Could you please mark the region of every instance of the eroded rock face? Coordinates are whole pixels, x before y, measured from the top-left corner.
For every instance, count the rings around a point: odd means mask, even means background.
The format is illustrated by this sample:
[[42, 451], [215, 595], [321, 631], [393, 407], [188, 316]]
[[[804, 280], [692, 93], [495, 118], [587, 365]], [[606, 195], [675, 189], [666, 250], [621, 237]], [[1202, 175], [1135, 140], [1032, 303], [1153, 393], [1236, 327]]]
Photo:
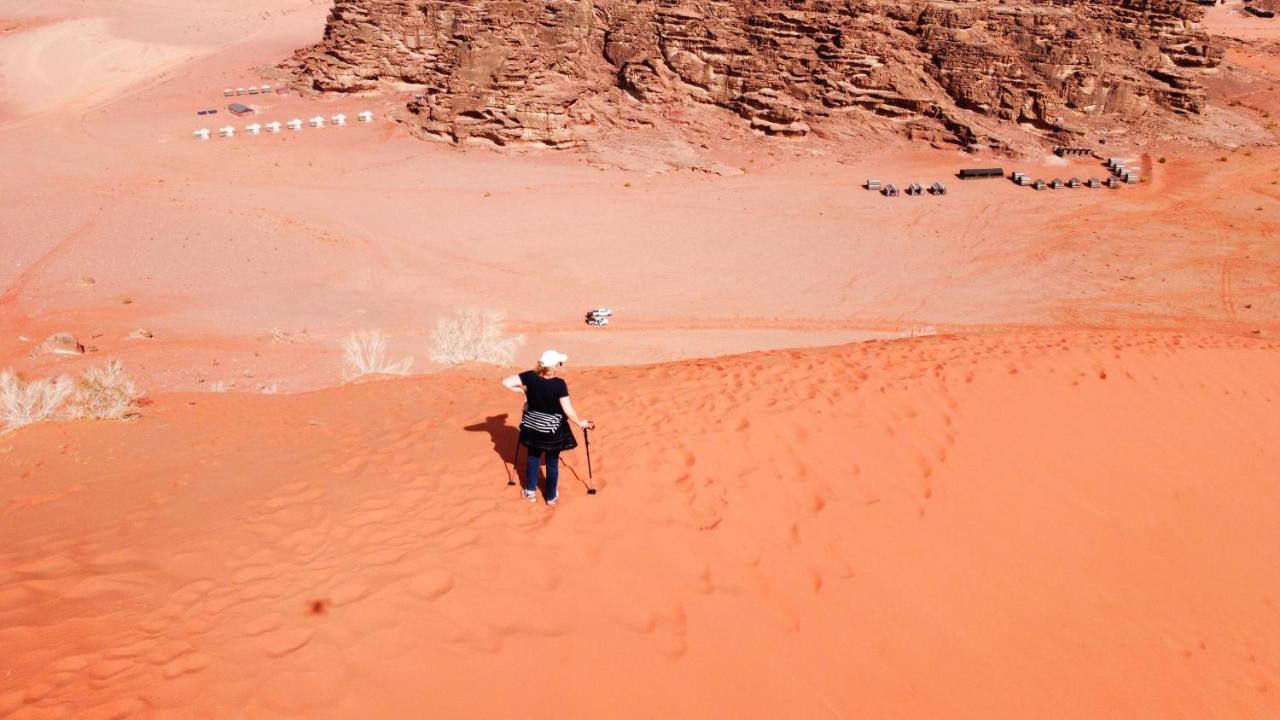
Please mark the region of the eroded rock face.
[[627, 102], [652, 111], [673, 103], [702, 102], [732, 111], [766, 134], [801, 136], [818, 129], [831, 133], [872, 122], [965, 144], [990, 142], [982, 128], [987, 118], [1009, 122], [1036, 133], [1067, 133], [1075, 120], [1103, 114], [1124, 119], [1154, 112], [1191, 115], [1204, 111], [1206, 99], [1197, 75], [1219, 63], [1222, 54], [1194, 24], [1203, 8], [1184, 0], [977, 0], [969, 2], [853, 0], [336, 0], [322, 43], [296, 53], [299, 81], [318, 91], [364, 91], [386, 86], [414, 89], [418, 98], [409, 105], [413, 121], [425, 133], [457, 141], [478, 138], [501, 144], [532, 143], [569, 146]]

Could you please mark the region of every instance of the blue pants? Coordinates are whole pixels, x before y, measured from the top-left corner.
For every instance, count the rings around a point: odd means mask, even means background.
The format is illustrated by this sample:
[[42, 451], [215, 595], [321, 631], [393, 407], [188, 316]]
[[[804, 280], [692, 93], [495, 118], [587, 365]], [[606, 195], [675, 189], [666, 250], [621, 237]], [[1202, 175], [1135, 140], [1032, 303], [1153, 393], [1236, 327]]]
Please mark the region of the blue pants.
[[546, 459], [546, 479], [544, 496], [549, 499], [557, 498], [558, 472], [558, 465], [559, 451], [543, 451], [538, 449], [526, 448], [527, 454], [527, 462], [524, 489], [531, 492], [537, 489], [540, 459], [545, 453]]

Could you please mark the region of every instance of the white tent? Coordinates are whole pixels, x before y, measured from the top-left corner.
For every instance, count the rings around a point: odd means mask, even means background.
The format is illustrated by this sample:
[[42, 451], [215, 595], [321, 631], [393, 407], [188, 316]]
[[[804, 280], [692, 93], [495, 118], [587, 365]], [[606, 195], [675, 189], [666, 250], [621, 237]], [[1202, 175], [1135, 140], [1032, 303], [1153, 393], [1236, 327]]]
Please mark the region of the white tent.
[[272, 87], [269, 85], [262, 85], [259, 90], [261, 94], [266, 94], [272, 92]]
[[325, 119], [321, 116], [314, 116], [309, 120], [309, 124], [314, 128], [323, 128], [325, 124]]
[[302, 130], [303, 122], [299, 119], [294, 119], [288, 121], [287, 126], [290, 130]]
[[206, 128], [202, 128], [197, 130], [192, 134], [198, 139], [203, 140], [208, 140], [210, 137], [210, 130]]
[[224, 89], [224, 97], [229, 97], [234, 96], [235, 92], [234, 89], [233, 89], [227, 88], [229, 89]]
[[219, 129], [219, 136], [230, 138], [235, 136], [235, 128], [231, 126], [226, 126]]
[[266, 124], [265, 127], [268, 132], [274, 134], [278, 134], [281, 129], [281, 123], [277, 121], [275, 121]]
[[346, 124], [347, 119], [344, 114], [339, 113], [331, 117], [332, 124], [336, 126], [341, 126]]
[[249, 134], [256, 135], [260, 134], [261, 130], [261, 125], [256, 123], [247, 125], [245, 129]]
[[363, 111], [357, 115], [359, 122], [371, 122], [373, 119], [373, 113], [370, 111]]

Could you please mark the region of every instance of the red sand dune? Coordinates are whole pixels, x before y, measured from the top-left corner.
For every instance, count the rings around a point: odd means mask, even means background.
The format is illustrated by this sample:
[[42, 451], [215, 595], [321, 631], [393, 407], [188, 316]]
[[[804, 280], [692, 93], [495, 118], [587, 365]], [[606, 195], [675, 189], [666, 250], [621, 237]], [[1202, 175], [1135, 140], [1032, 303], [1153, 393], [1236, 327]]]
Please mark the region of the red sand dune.
[[547, 717], [1264, 718], [1280, 715], [1280, 590], [1273, 555], [1279, 545], [1280, 367], [1273, 342], [1179, 333], [1024, 331], [759, 354], [665, 365], [583, 371], [568, 376], [579, 405], [601, 423], [592, 440], [598, 496], [586, 496], [582, 451], [568, 457], [563, 504], [554, 511], [522, 502], [508, 481], [513, 401], [492, 378], [446, 375], [373, 383], [286, 397], [164, 395], [135, 424], [47, 424], [4, 439], [0, 537], [0, 639], [6, 671], [0, 714], [18, 717]]

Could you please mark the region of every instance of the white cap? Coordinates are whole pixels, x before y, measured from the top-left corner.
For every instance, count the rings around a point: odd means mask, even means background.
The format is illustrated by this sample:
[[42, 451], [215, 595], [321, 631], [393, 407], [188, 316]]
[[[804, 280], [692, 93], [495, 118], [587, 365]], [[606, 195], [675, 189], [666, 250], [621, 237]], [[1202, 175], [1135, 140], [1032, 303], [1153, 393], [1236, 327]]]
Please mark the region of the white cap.
[[568, 356], [555, 350], [549, 349], [542, 353], [539, 360], [541, 366], [549, 368], [567, 362]]

